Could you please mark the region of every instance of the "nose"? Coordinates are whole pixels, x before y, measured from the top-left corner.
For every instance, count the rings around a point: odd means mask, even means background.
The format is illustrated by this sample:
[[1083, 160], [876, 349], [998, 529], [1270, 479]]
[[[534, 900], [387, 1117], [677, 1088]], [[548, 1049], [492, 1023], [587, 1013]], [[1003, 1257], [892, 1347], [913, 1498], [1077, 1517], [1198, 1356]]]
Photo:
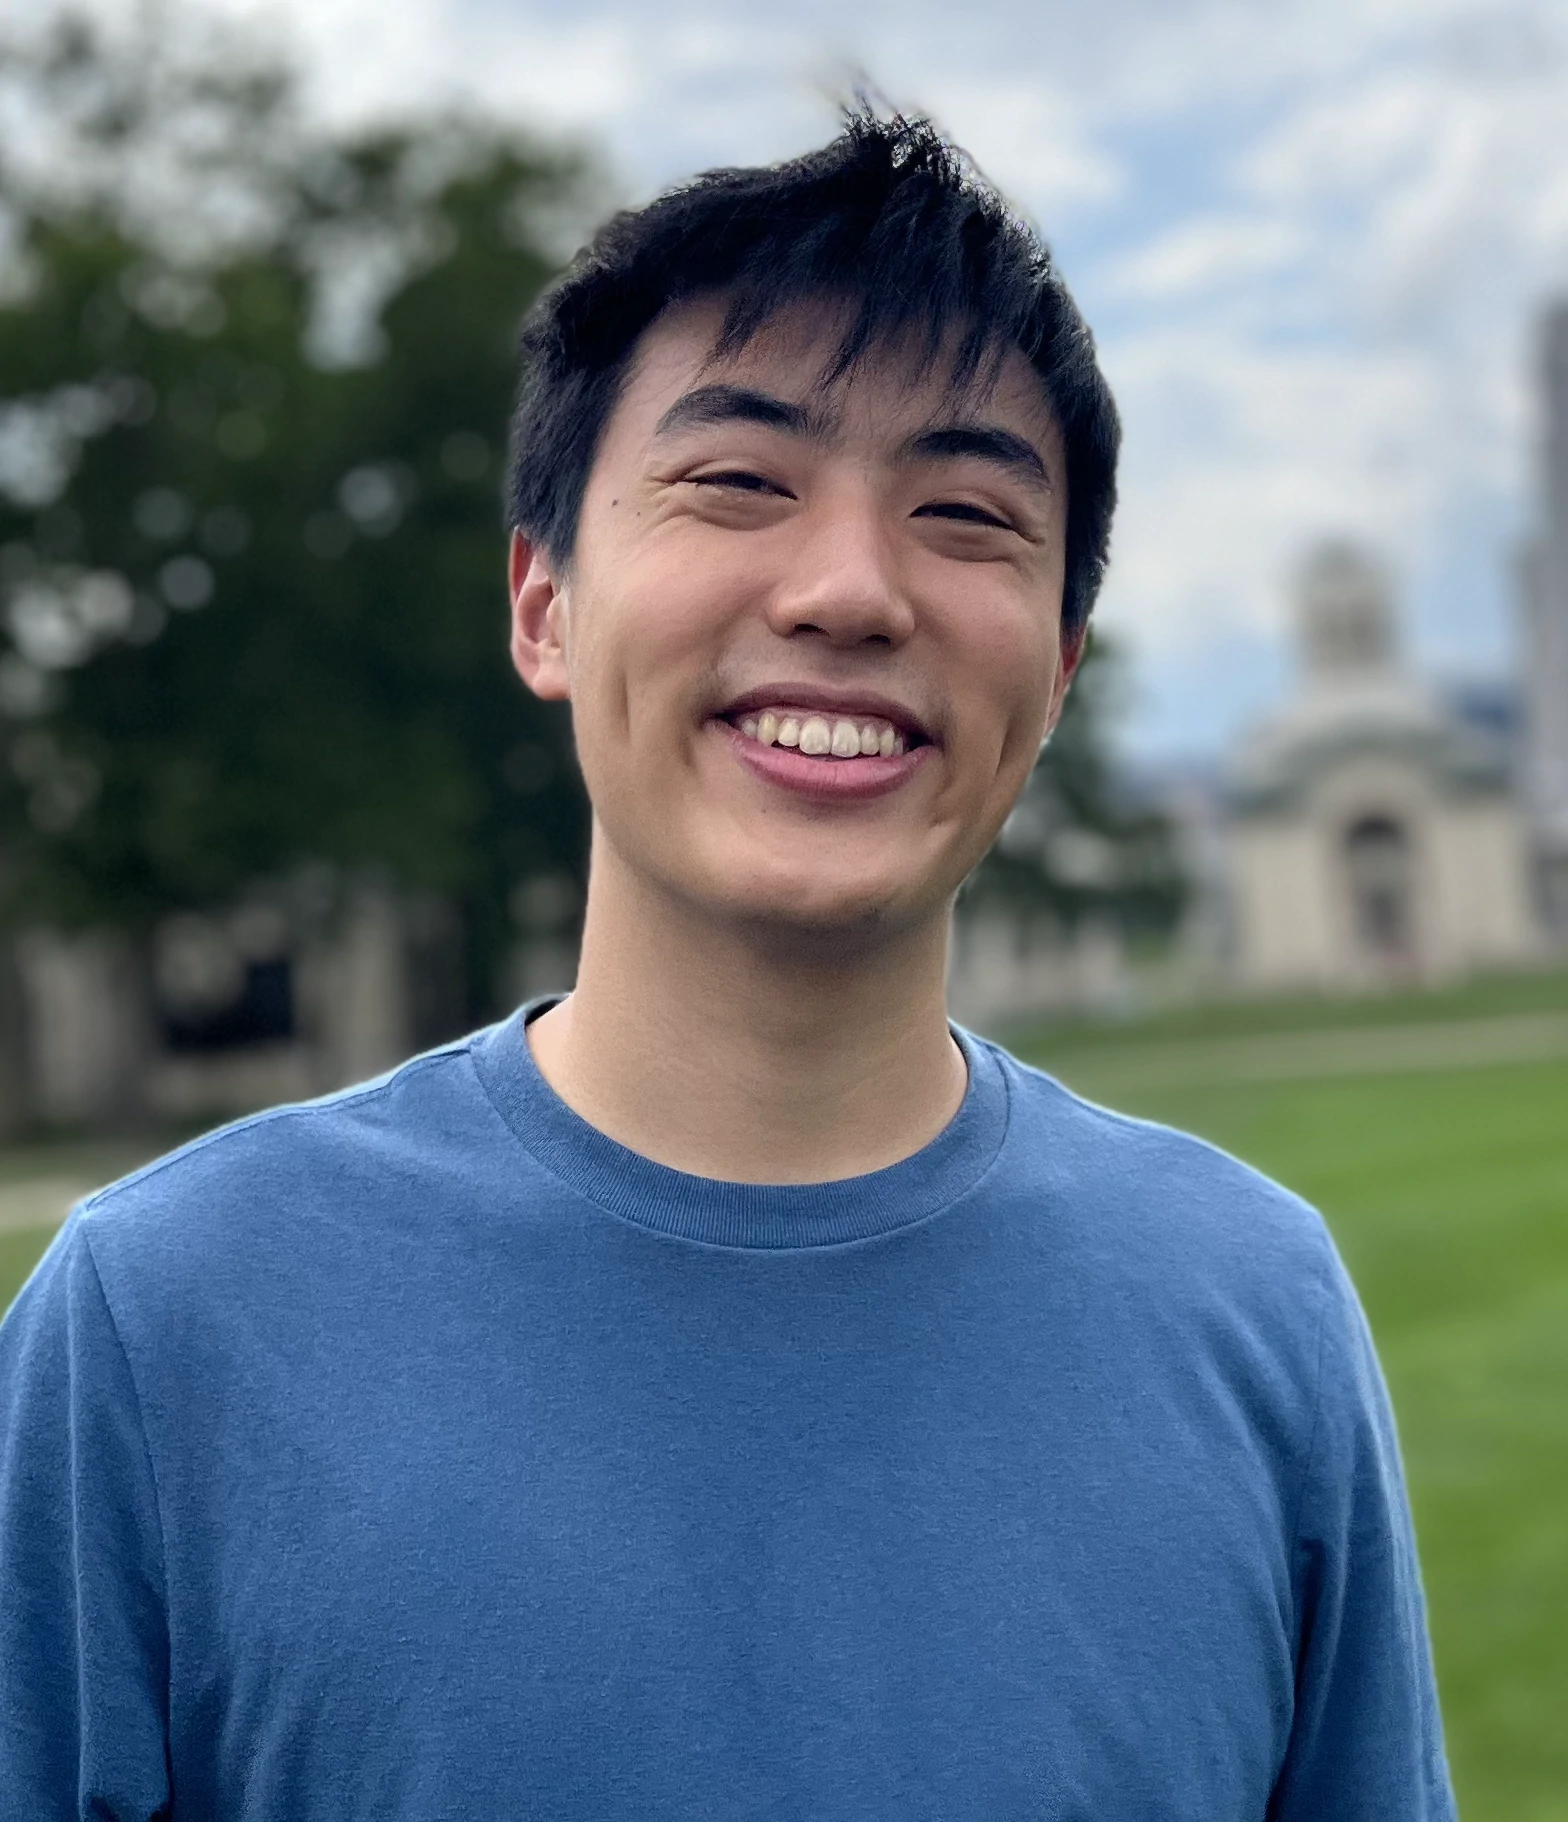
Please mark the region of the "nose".
[[914, 629], [914, 613], [898, 577], [893, 544], [870, 488], [859, 486], [842, 490], [836, 499], [823, 501], [795, 522], [799, 541], [785, 577], [770, 599], [767, 619], [780, 637], [821, 639], [838, 648], [872, 644], [896, 646], [906, 641]]

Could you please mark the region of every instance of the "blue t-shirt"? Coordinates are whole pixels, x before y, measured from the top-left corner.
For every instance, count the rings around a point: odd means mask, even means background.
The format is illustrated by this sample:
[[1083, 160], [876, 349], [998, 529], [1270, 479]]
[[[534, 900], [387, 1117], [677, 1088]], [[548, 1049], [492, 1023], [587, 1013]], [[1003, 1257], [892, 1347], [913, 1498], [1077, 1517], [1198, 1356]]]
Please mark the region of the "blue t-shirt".
[[965, 1037], [970, 1088], [952, 1125], [915, 1157], [867, 1177], [803, 1187], [727, 1185], [654, 1165], [581, 1122], [536, 1073], [519, 1016], [361, 1089], [255, 1118], [197, 1142], [94, 1197], [72, 1216], [0, 1332], [0, 1809], [6, 1817], [229, 1822], [511, 1822], [785, 1822], [1439, 1822], [1452, 1816], [1414, 1551], [1389, 1411], [1361, 1313], [1320, 1221], [1304, 1204], [1206, 1144], [1089, 1106], [991, 1046]]

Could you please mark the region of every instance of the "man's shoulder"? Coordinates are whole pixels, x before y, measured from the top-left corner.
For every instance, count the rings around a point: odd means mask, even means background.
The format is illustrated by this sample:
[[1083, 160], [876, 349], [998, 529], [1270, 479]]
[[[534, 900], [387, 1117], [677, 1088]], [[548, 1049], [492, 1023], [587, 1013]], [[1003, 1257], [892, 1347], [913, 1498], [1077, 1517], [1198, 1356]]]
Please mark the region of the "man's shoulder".
[[291, 1233], [301, 1239], [322, 1222], [359, 1209], [388, 1209], [474, 1163], [504, 1130], [471, 1066], [472, 1035], [416, 1057], [378, 1077], [308, 1101], [271, 1107], [196, 1138], [87, 1197], [74, 1217], [97, 1260], [128, 1264], [144, 1256], [164, 1268], [263, 1236], [267, 1244], [287, 1244]]
[[1009, 1084], [1014, 1129], [1010, 1150], [1053, 1208], [1081, 1231], [1128, 1249], [1128, 1256], [1183, 1276], [1221, 1273], [1277, 1282], [1320, 1278], [1338, 1268], [1333, 1246], [1319, 1212], [1300, 1196], [1212, 1142], [1156, 1121], [1131, 1116], [1087, 1100], [1044, 1071], [1000, 1050], [997, 1054]]

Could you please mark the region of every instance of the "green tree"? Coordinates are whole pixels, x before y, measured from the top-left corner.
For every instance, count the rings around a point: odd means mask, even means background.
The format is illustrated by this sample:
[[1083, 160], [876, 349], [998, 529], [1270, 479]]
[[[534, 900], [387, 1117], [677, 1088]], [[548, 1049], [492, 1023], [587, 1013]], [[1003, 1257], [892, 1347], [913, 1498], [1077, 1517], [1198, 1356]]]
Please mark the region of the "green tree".
[[1007, 905], [1019, 916], [1045, 918], [1069, 934], [1090, 919], [1109, 923], [1133, 940], [1167, 937], [1180, 915], [1187, 892], [1170, 823], [1165, 814], [1133, 796], [1110, 748], [1109, 733], [1117, 715], [1123, 674], [1117, 646], [1093, 630], [1060, 720], [998, 842], [966, 889], [965, 906]]
[[42, 168], [0, 142], [0, 758], [0, 915], [146, 931], [169, 911], [219, 906], [262, 879], [331, 885], [371, 869], [461, 908], [469, 1016], [491, 1010], [519, 883], [582, 875], [586, 817], [565, 718], [528, 697], [506, 666], [500, 491], [518, 318], [556, 266], [557, 222], [588, 193], [585, 166], [487, 120], [431, 120], [344, 142], [302, 128], [287, 71], [245, 44], [179, 36], [168, 15], [146, 12], [128, 34], [75, 19], [0, 49], [0, 78], [18, 115], [53, 122], [55, 156]]

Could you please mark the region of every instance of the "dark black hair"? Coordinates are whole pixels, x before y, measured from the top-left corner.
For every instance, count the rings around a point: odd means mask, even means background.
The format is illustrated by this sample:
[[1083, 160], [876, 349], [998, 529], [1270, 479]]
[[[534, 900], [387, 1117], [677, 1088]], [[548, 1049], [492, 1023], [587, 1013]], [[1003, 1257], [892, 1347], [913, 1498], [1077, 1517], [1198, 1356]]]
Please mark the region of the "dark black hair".
[[1093, 338], [1041, 240], [928, 120], [877, 115], [864, 104], [847, 115], [844, 131], [825, 148], [776, 166], [712, 171], [610, 220], [530, 312], [521, 337], [522, 377], [512, 430], [510, 509], [513, 524], [562, 563], [570, 559], [588, 476], [632, 349], [642, 333], [671, 305], [703, 295], [717, 295], [727, 306], [716, 354], [734, 353], [783, 307], [824, 298], [847, 306], [846, 328], [821, 380], [844, 378], [871, 350], [915, 337], [929, 358], [952, 343], [951, 384], [957, 390], [992, 372], [1011, 346], [1020, 349], [1038, 374], [1065, 443], [1068, 495], [1063, 631], [1076, 638], [1088, 620], [1107, 562], [1120, 431], [1114, 400], [1096, 362]]

